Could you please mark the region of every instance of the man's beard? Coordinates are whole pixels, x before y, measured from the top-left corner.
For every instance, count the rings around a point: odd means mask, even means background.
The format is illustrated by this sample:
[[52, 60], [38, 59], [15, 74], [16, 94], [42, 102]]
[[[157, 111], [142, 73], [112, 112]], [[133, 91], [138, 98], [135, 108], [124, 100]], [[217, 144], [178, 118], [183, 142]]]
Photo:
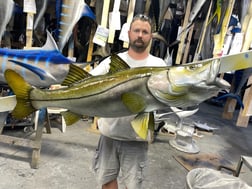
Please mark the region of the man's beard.
[[148, 43], [144, 43], [144, 41], [140, 39], [138, 39], [130, 43], [130, 47], [135, 51], [140, 53], [145, 51], [149, 44], [149, 41]]

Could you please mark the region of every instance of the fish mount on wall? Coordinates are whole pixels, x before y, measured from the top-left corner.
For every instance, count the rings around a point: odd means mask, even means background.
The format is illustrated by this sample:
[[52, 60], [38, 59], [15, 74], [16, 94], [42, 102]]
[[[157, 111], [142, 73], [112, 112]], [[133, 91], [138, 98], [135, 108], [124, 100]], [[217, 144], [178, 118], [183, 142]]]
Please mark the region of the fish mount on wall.
[[10, 20], [13, 13], [14, 7], [15, 4], [13, 0], [7, 0], [5, 1], [0, 1], [0, 39], [2, 39], [4, 32], [6, 29], [6, 27], [9, 21]]
[[[29, 83], [34, 86], [39, 87], [49, 87], [54, 84], [59, 84], [63, 81], [69, 70], [69, 64], [73, 64], [74, 62], [66, 57], [62, 55], [61, 51], [65, 45], [69, 38], [72, 32], [74, 25], [83, 17], [87, 17], [95, 21], [95, 16], [94, 14], [87, 4], [83, 1], [67, 0], [69, 1], [63, 0], [60, 5], [59, 20], [59, 34], [58, 45], [55, 41], [51, 34], [47, 30], [47, 36], [46, 43], [41, 47], [37, 47], [36, 49], [28, 50], [0, 48], [0, 85], [7, 85], [4, 76], [4, 71], [8, 69], [13, 69], [18, 73]], [[9, 21], [12, 14], [11, 10], [7, 9], [7, 7], [13, 7], [14, 4], [12, 0], [7, 0], [9, 1], [0, 4], [3, 4], [3, 14], [0, 13], [0, 22], [2, 25], [0, 34], [2, 33], [6, 25]], [[38, 16], [35, 21], [35, 29], [42, 18], [48, 4], [47, 0], [44, 1], [38, 1], [35, 3], [41, 4], [42, 8]], [[87, 64], [84, 62], [82, 63], [74, 63], [82, 67]]]
[[13, 69], [18, 73], [29, 83], [34, 86], [39, 87], [49, 87], [54, 84], [60, 84], [68, 73], [70, 64], [75, 64], [84, 67], [85, 63], [76, 63], [64, 56], [62, 54], [59, 50], [56, 43], [53, 38], [49, 32], [47, 32], [47, 40], [43, 47], [39, 47], [31, 50], [25, 49], [24, 50], [18, 49], [12, 49], [0, 48], [0, 84], [6, 84], [5, 80], [4, 75], [5, 70], [9, 69]]
[[69, 39], [72, 33], [72, 31], [77, 22], [83, 17], [87, 17], [95, 21], [96, 17], [93, 12], [87, 4], [82, 0], [83, 1], [69, 0], [62, 0], [60, 8], [61, 9], [59, 15], [60, 19], [59, 23], [58, 44], [60, 51], [62, 51], [65, 45]]
[[132, 126], [138, 135], [142, 138], [146, 138], [149, 125], [151, 112], [168, 107], [188, 107], [197, 105], [213, 96], [222, 89], [230, 88], [230, 84], [223, 79], [218, 77], [219, 73], [252, 67], [252, 51], [235, 54], [204, 60], [177, 66], [167, 67], [146, 67], [130, 68], [121, 58], [114, 54], [111, 58], [111, 69], [108, 74], [99, 76], [93, 76], [78, 67], [71, 64], [69, 74], [61, 85], [66, 85], [66, 87], [58, 90], [46, 90], [33, 87], [28, 83], [17, 73], [13, 70], [9, 69], [5, 71], [5, 77], [8, 84], [16, 96], [7, 97], [4, 101], [0, 101], [3, 105], [11, 101], [17, 101], [11, 105], [16, 104], [12, 112], [13, 117], [19, 119], [27, 116], [37, 110], [48, 107], [56, 107], [68, 109], [68, 112], [61, 112], [68, 126], [79, 120], [83, 115], [103, 117], [117, 117], [131, 115], [137, 115], [132, 122]]

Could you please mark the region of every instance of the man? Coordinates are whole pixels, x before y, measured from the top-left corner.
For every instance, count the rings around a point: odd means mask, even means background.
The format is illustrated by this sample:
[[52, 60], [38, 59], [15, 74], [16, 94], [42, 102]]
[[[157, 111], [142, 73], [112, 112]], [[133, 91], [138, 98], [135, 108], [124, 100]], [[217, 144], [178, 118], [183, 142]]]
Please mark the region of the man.
[[[126, 187], [128, 189], [138, 189], [142, 188], [144, 177], [144, 172], [146, 167], [147, 159], [148, 142], [139, 138], [131, 126], [131, 122], [136, 115], [128, 116], [117, 118], [98, 118], [98, 125], [101, 135], [94, 160], [93, 168], [97, 175], [97, 178], [103, 189], [118, 189], [118, 184], [117, 179], [120, 172], [120, 179]], [[166, 66], [165, 62], [161, 59], [153, 56], [149, 53], [148, 47], [151, 41], [152, 36], [151, 21], [146, 15], [136, 15], [133, 19], [128, 32], [129, 42], [129, 48], [127, 52], [117, 54], [131, 67], [156, 66]], [[90, 72], [94, 75], [99, 75], [107, 73], [109, 70], [110, 57], [101, 62], [95, 69]]]

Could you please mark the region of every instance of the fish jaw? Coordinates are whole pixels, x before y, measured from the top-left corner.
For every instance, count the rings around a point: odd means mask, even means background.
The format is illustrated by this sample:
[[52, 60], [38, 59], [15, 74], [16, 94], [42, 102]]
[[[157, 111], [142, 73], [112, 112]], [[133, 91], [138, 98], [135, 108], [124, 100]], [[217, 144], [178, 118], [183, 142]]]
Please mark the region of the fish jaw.
[[149, 78], [148, 85], [149, 89], [155, 98], [164, 103], [170, 106], [179, 107], [186, 107], [193, 106], [197, 105], [202, 102], [217, 94], [221, 89], [225, 89], [230, 87], [229, 83], [222, 79], [217, 77], [219, 70], [220, 62], [215, 60], [207, 64], [198, 64], [191, 67], [191, 65], [185, 66], [184, 64], [183, 66], [171, 67], [169, 70], [154, 74]]

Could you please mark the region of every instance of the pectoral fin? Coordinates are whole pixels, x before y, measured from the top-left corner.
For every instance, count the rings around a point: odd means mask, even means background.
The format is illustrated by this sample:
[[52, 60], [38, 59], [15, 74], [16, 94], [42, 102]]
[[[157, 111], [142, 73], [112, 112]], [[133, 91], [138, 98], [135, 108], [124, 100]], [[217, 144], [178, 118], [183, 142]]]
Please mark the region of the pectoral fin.
[[135, 93], [126, 93], [122, 95], [122, 100], [125, 105], [131, 112], [136, 114], [144, 110], [146, 106], [146, 103], [143, 97]]
[[145, 113], [143, 114], [139, 114], [131, 123], [132, 127], [139, 137], [145, 140], [147, 139], [148, 129], [154, 130], [154, 117], [153, 113]]

